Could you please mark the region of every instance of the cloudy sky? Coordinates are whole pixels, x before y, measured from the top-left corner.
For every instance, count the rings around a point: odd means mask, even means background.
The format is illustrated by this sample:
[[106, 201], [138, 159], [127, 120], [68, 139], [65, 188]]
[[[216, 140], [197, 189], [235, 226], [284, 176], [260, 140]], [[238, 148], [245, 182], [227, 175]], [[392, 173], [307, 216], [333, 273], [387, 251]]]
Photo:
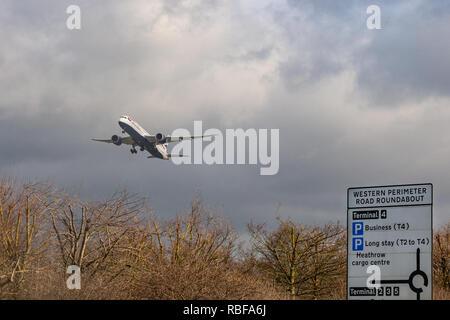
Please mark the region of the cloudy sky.
[[[450, 4], [448, 0], [348, 1], [322, 0], [127, 0], [90, 1], [78, 0], [1, 0], [0, 5], [0, 174], [25, 179], [46, 179], [63, 188], [74, 188], [85, 198], [100, 200], [125, 187], [146, 197], [158, 216], [171, 217], [187, 208], [197, 186], [206, 203], [221, 210], [240, 232], [250, 220], [272, 223], [278, 206], [280, 215], [304, 223], [322, 223], [339, 220], [346, 222], [346, 188], [356, 186], [430, 182], [434, 184], [434, 225], [438, 226], [450, 220], [450, 117]], [[175, 165], [170, 161], [148, 160], [143, 153], [132, 155], [127, 148], [92, 142], [90, 138], [106, 138], [121, 132], [116, 120], [124, 113], [130, 114], [149, 132], [171, 133], [176, 128], [193, 129], [193, 120], [203, 120], [203, 128], [275, 128], [280, 130], [280, 171], [275, 176], [261, 176], [256, 165]], [[72, 4], [81, 7], [81, 31], [66, 28], [67, 7]], [[381, 30], [368, 30], [366, 23], [368, 6], [373, 4], [381, 7]]]

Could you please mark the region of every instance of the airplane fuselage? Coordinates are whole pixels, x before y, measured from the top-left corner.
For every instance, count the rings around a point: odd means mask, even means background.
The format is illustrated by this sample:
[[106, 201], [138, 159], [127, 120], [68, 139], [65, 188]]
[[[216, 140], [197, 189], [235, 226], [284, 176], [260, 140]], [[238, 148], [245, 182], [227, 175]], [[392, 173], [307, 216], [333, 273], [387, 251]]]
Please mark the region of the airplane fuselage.
[[156, 143], [152, 143], [145, 138], [150, 135], [146, 130], [141, 127], [138, 123], [128, 116], [122, 116], [119, 120], [119, 125], [132, 139], [136, 145], [149, 152], [153, 156], [164, 160], [168, 160], [167, 149], [167, 143], [162, 144]]

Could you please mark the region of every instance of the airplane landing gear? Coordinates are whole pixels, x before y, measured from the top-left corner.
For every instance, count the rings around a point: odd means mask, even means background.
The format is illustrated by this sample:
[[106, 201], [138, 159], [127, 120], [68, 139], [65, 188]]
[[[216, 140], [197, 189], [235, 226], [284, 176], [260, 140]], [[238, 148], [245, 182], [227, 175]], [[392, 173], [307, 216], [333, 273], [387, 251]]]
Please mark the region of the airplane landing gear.
[[134, 147], [130, 149], [130, 151], [132, 154], [136, 154], [137, 153], [137, 149], [136, 151], [135, 146], [132, 146]]

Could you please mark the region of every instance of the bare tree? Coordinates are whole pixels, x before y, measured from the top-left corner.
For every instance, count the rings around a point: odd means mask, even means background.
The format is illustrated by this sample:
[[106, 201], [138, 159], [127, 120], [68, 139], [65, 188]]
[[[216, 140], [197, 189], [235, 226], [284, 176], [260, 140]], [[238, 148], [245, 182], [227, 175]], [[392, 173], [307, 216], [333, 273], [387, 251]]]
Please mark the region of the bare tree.
[[65, 197], [63, 206], [51, 211], [51, 221], [62, 265], [61, 271], [65, 272], [68, 265], [76, 265], [81, 268], [83, 279], [90, 281], [98, 271], [104, 273], [98, 279], [104, 278], [103, 283], [108, 283], [107, 279], [111, 280], [115, 273], [123, 271], [126, 267], [126, 262], [120, 263], [120, 248], [128, 233], [133, 231], [140, 220], [139, 216], [142, 212], [145, 200], [129, 195], [124, 191], [113, 195], [110, 199], [100, 203], [87, 203], [71, 198]]
[[307, 296], [316, 299], [322, 296], [332, 285], [327, 282], [342, 273], [342, 268], [345, 262], [342, 252], [344, 247], [343, 228], [338, 224], [328, 224], [323, 227], [314, 227], [295, 224], [291, 220], [284, 221], [278, 218], [279, 225], [276, 231], [268, 232], [263, 225], [248, 224], [248, 229], [252, 238], [253, 248], [260, 258], [256, 260], [258, 268], [272, 279], [286, 288], [292, 297], [299, 296]]
[[450, 227], [450, 223], [445, 224], [439, 231], [435, 233], [434, 237], [433, 260], [433, 269], [435, 281], [437, 282], [437, 285], [441, 287], [445, 290], [450, 290]]
[[236, 246], [237, 235], [230, 225], [222, 219], [220, 214], [214, 213], [203, 205], [197, 196], [192, 202], [190, 210], [187, 214], [165, 221], [160, 222], [153, 217], [149, 218], [146, 229], [130, 236], [135, 242], [130, 243], [129, 252], [135, 259], [129, 259], [132, 287], [130, 297], [135, 298], [158, 299], [229, 299], [260, 298], [266, 296], [276, 296], [275, 290], [271, 289], [259, 280], [245, 274], [237, 267], [233, 257]]
[[30, 183], [17, 186], [13, 180], [3, 179], [0, 183], [0, 286], [2, 294], [16, 295], [27, 274], [40, 271], [39, 257], [42, 255], [48, 243], [48, 235], [44, 233], [47, 220], [47, 213], [57, 201], [52, 197], [54, 190], [50, 185], [35, 183]]
[[323, 297], [334, 291], [342, 281], [345, 275], [346, 249], [346, 237], [344, 229], [338, 224], [327, 224], [323, 226], [316, 226], [311, 229], [309, 233], [312, 241], [308, 244], [312, 247], [309, 258], [306, 262], [305, 273], [309, 275], [299, 287], [299, 292], [304, 296], [314, 299], [318, 299]]

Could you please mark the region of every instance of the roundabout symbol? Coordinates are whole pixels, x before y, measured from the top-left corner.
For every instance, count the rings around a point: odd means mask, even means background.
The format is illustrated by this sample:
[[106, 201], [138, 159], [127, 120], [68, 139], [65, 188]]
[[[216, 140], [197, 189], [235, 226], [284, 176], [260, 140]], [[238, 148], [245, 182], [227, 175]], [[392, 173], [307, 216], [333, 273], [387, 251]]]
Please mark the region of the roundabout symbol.
[[[420, 269], [420, 248], [417, 248], [416, 253], [416, 270], [413, 271], [410, 275], [408, 279], [402, 280], [380, 280], [379, 283], [382, 284], [408, 284], [411, 290], [416, 293], [417, 299], [418, 300], [420, 300], [420, 295], [423, 291], [423, 289], [419, 287], [416, 287], [414, 283], [414, 278], [419, 277], [423, 278], [423, 284], [426, 288], [428, 285], [428, 277], [425, 272]], [[373, 284], [375, 284], [375, 280], [373, 280]]]

